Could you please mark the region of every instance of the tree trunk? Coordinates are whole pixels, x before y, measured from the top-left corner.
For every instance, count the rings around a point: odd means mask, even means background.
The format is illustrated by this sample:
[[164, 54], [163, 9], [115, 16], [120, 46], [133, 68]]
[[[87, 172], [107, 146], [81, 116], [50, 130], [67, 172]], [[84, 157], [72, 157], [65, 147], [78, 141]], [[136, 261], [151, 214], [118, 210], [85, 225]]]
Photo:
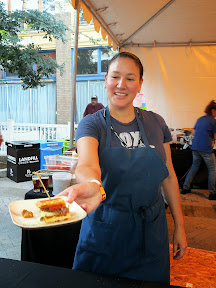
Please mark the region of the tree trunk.
[[43, 12], [43, 7], [42, 0], [38, 0], [38, 8], [39, 12]]
[[8, 14], [11, 14], [11, 0], [8, 0]]
[[23, 0], [23, 5], [22, 10], [25, 11], [27, 10], [27, 4], [26, 0]]

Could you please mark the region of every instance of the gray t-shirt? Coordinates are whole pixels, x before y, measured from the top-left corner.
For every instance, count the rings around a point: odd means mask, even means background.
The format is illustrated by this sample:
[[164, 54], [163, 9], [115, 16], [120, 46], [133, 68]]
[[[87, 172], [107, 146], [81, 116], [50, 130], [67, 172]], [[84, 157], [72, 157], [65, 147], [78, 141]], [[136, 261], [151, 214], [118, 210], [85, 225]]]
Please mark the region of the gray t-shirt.
[[[172, 137], [168, 128], [163, 118], [159, 115], [151, 111], [147, 111], [139, 109], [141, 115], [140, 119], [143, 125], [143, 127], [150, 145], [154, 146], [157, 152], [162, 158], [165, 163], [166, 159], [165, 151], [163, 147], [163, 143], [172, 141]], [[104, 117], [104, 109], [103, 109], [91, 115], [88, 115], [80, 121], [76, 134], [76, 141], [82, 137], [89, 136], [94, 138], [98, 140], [99, 144], [99, 156], [105, 147], [106, 143], [106, 121]], [[136, 119], [128, 123], [123, 123], [111, 117], [111, 124], [118, 135], [123, 141], [126, 145], [128, 149], [138, 148], [144, 146], [138, 126]], [[111, 147], [122, 147], [123, 145], [117, 136], [111, 131]]]

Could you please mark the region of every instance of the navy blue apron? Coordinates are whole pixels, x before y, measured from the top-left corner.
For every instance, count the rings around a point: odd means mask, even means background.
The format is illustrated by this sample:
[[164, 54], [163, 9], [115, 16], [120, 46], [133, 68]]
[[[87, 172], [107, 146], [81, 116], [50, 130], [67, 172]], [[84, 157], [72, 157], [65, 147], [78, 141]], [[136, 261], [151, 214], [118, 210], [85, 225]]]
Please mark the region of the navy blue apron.
[[107, 199], [101, 203], [97, 209], [91, 213], [83, 220], [76, 252], [73, 269], [112, 275], [140, 280], [158, 282], [164, 282], [169, 283], [170, 277], [169, 246], [168, 234], [164, 201], [161, 195], [161, 183], [168, 175], [168, 170], [163, 160], [154, 149], [150, 147], [137, 111], [135, 108], [135, 113], [138, 125], [141, 135], [145, 147], [132, 149], [128, 149], [124, 147], [111, 147], [111, 125], [109, 109], [106, 107], [106, 119], [107, 127], [106, 146], [99, 158], [102, 176], [102, 182], [107, 195]]

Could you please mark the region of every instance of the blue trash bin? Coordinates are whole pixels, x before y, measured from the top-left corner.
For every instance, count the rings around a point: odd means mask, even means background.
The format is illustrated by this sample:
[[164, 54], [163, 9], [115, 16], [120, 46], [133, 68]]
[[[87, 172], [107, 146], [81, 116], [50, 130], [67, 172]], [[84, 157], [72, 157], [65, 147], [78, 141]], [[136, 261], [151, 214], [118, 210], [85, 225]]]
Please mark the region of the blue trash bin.
[[52, 140], [40, 140], [35, 142], [41, 143], [40, 144], [40, 170], [46, 169], [44, 165], [46, 164], [45, 160], [45, 156], [54, 155], [62, 155], [63, 143], [64, 142]]

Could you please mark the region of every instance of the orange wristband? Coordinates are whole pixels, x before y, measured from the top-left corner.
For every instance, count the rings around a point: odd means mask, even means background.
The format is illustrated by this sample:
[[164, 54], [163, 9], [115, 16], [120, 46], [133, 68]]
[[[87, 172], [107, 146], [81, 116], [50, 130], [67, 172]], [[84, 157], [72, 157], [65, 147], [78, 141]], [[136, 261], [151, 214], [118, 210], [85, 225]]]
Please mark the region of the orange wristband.
[[99, 183], [101, 182], [95, 179], [94, 179], [89, 182], [92, 182], [97, 183], [100, 187], [100, 191], [102, 196], [102, 200], [103, 202], [106, 198], [106, 193], [101, 183]]

